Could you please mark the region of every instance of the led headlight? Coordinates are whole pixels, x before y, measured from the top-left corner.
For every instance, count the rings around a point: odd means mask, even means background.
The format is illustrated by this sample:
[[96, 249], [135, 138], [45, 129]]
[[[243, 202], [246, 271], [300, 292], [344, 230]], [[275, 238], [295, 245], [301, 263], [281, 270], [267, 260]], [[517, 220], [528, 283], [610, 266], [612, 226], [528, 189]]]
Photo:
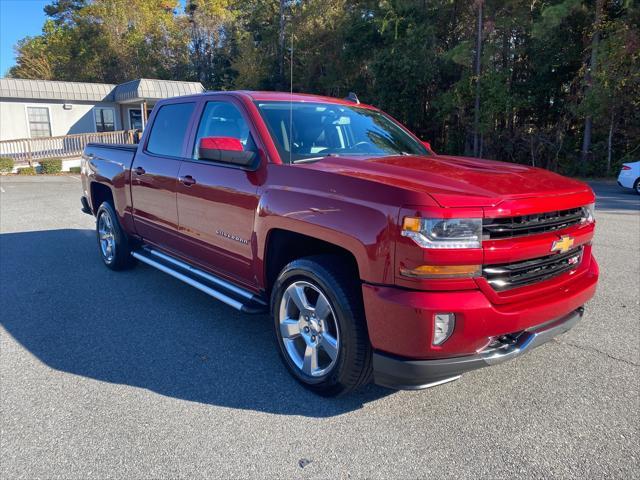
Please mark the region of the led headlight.
[[423, 248], [444, 249], [480, 248], [482, 243], [482, 218], [466, 218], [440, 219], [404, 217], [401, 235], [410, 238], [417, 244]]
[[582, 221], [584, 223], [589, 223], [594, 221], [595, 219], [595, 203], [593, 203], [582, 207], [583, 214]]

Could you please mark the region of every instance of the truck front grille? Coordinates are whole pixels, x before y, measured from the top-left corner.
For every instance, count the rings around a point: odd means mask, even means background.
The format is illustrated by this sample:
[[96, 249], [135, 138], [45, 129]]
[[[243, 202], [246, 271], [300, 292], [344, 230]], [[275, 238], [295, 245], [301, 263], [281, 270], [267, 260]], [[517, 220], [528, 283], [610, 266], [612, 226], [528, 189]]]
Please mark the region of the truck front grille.
[[580, 223], [585, 216], [583, 208], [579, 207], [574, 209], [563, 210], [523, 216], [499, 218], [492, 218], [484, 219], [483, 224], [483, 237], [486, 239], [495, 239], [508, 238], [552, 231], [559, 230]]
[[502, 291], [535, 283], [552, 278], [566, 272], [573, 270], [581, 263], [583, 251], [583, 247], [581, 246], [562, 254], [555, 254], [519, 262], [504, 264], [487, 265], [483, 267], [483, 276], [494, 289], [498, 291]]

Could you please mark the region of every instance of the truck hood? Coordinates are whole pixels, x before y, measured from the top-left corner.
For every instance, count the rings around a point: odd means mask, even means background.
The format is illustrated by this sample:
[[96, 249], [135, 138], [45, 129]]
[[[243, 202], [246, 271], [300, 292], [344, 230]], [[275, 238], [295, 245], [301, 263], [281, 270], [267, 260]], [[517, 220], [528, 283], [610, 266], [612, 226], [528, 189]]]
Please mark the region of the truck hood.
[[364, 157], [328, 157], [312, 164], [301, 164], [307, 168], [335, 173], [355, 177], [428, 194], [443, 207], [475, 207], [494, 206], [506, 200], [539, 196], [554, 196], [588, 192], [589, 188], [586, 184], [562, 176], [543, 169], [517, 164], [475, 158], [455, 156], [431, 155], [433, 156], [395, 156], [362, 158]]

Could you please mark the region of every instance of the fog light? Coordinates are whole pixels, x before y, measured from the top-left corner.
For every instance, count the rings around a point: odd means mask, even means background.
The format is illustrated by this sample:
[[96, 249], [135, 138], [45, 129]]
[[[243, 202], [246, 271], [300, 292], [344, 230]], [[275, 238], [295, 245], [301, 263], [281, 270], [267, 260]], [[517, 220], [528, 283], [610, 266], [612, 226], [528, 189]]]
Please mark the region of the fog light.
[[434, 315], [434, 328], [433, 345], [440, 345], [446, 341], [449, 338], [453, 331], [455, 326], [455, 313], [438, 313]]

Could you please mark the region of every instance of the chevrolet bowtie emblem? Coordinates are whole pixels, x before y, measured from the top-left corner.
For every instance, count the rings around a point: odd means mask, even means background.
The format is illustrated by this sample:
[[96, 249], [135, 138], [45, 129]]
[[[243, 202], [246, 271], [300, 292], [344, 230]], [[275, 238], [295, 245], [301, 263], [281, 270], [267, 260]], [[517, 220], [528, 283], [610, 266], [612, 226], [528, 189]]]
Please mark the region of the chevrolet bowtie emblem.
[[558, 240], [554, 241], [552, 245], [551, 250], [553, 252], [565, 253], [570, 250], [574, 243], [574, 239], [569, 236], [563, 236]]

